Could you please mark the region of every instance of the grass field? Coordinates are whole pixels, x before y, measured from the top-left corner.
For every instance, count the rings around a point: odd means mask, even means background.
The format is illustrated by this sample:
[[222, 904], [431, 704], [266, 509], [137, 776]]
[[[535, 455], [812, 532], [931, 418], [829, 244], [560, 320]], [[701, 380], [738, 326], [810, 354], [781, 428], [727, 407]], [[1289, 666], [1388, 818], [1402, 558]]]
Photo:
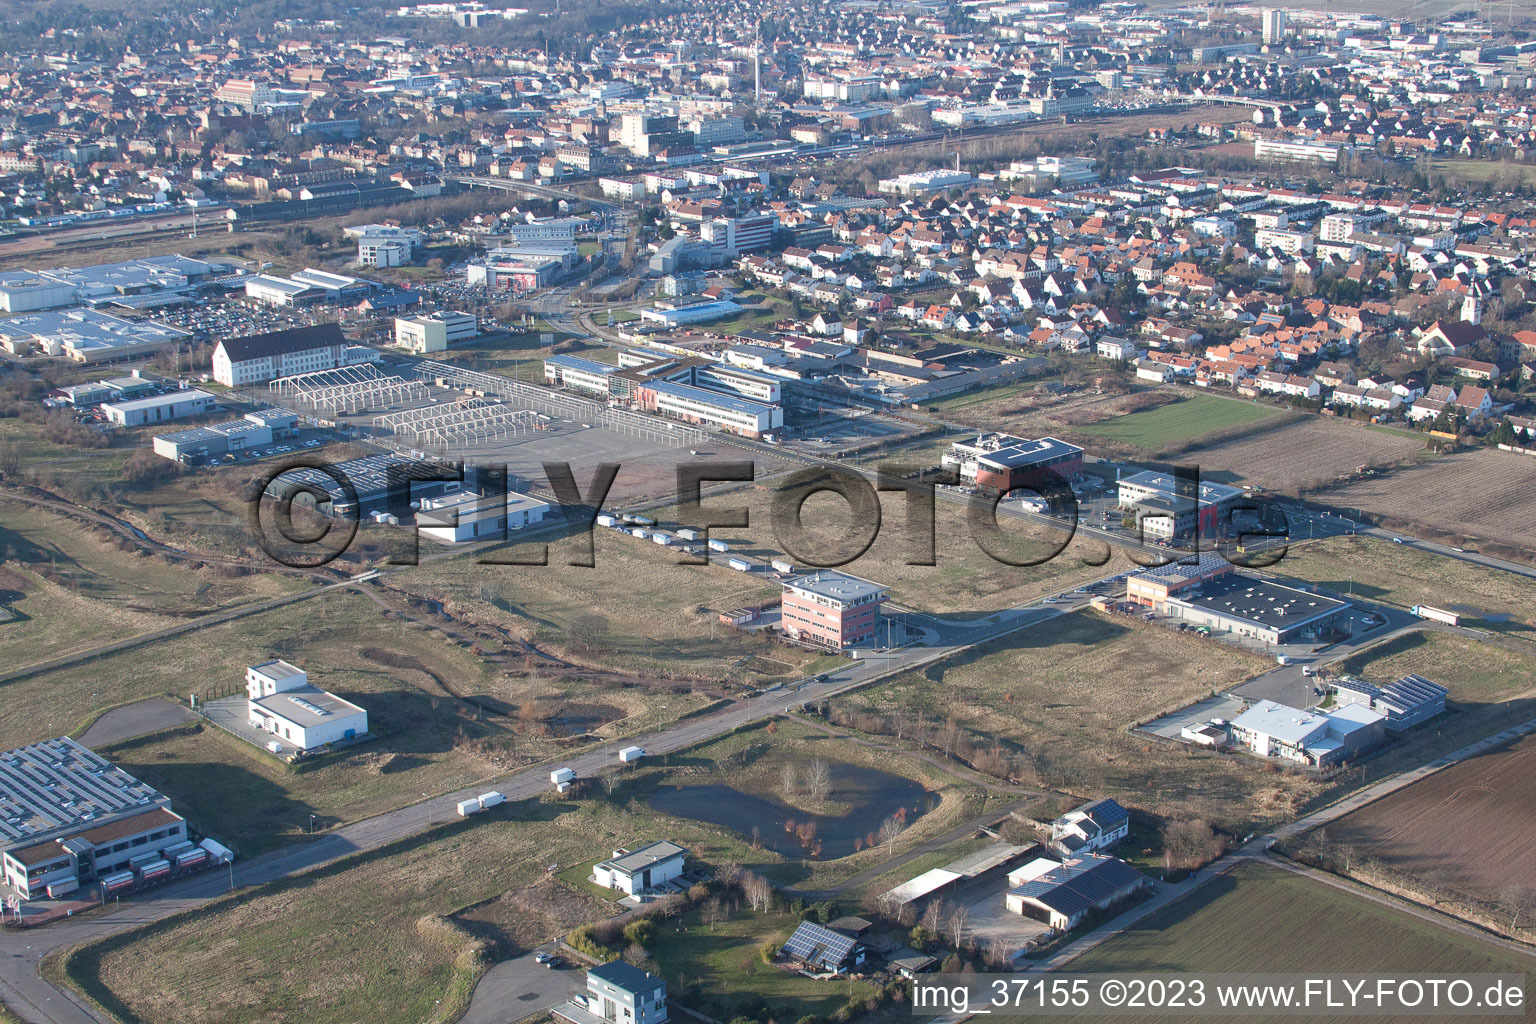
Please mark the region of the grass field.
[[550, 756], [571, 742], [562, 737], [587, 730], [608, 738], [661, 724], [708, 704], [708, 696], [649, 685], [620, 685], [600, 674], [567, 671], [480, 640], [482, 657], [436, 633], [386, 616], [361, 594], [336, 593], [10, 684], [0, 692], [8, 713], [0, 718], [0, 746], [9, 747], [71, 730], [95, 709], [158, 693], [218, 695], [243, 686], [244, 666], [281, 655], [307, 669], [313, 682], [368, 708], [375, 740], [292, 769], [210, 726], [198, 733], [178, 729], [131, 742], [111, 755], [170, 794], [204, 830], [248, 853], [298, 836], [308, 825], [308, 814], [319, 814], [322, 825], [348, 821], [482, 780]]
[[1464, 636], [1426, 630], [1413, 632], [1350, 657], [1343, 662], [1344, 671], [1378, 682], [1389, 682], [1411, 673], [1420, 674], [1447, 687], [1449, 700], [1465, 705], [1483, 705], [1505, 701], [1536, 689], [1536, 648], [1529, 653], [1507, 641], [1502, 645], [1479, 642]]
[[1126, 733], [1127, 726], [1231, 686], [1263, 670], [1263, 660], [1211, 641], [1199, 640], [1131, 619], [1081, 611], [1029, 629], [926, 670], [850, 695], [847, 703], [904, 722], [921, 715], [930, 726], [952, 719], [986, 751], [996, 739], [1025, 779], [1077, 794], [1108, 795], [1153, 813], [1200, 817], [1241, 832], [1253, 825], [1281, 820], [1320, 789], [1314, 781], [1297, 776], [1268, 775], [1247, 762], [1150, 742]]
[[1462, 623], [1473, 627], [1536, 638], [1536, 611], [1530, 600], [1530, 581], [1506, 572], [1366, 536], [1338, 537], [1292, 545], [1280, 568], [1284, 572], [1342, 594], [1351, 589], [1356, 596], [1408, 608], [1420, 603], [1450, 608], [1463, 616]]
[[1531, 968], [1529, 959], [1308, 877], [1261, 864], [1245, 864], [1205, 884], [1193, 894], [1153, 914], [1135, 926], [1070, 962], [1070, 972], [1304, 972], [1421, 974], [1462, 972], [1525, 973]]
[[1387, 467], [1412, 458], [1424, 448], [1422, 436], [1318, 416], [1290, 413], [1290, 420], [1277, 420], [1257, 432], [1192, 448], [1179, 454], [1180, 464], [1198, 466], [1203, 477], [1230, 483], [1239, 481], [1275, 492], [1292, 494], [1325, 488], [1360, 471], [1361, 467]]
[[0, 555], [13, 567], [0, 568], [0, 598], [24, 618], [0, 628], [15, 667], [170, 626], [206, 613], [287, 594], [311, 585], [296, 577], [271, 573], [235, 577], [207, 567], [197, 569], [121, 548], [111, 539], [61, 515], [18, 502], [0, 500]]
[[[738, 772], [763, 760], [831, 755], [929, 779], [945, 795], [939, 809], [921, 818], [897, 844], [897, 853], [979, 812], [980, 791], [948, 783], [929, 766], [834, 741], [793, 723], [782, 723], [771, 734], [762, 725], [642, 768], [609, 798], [517, 803], [463, 822], [453, 821], [415, 839], [153, 925], [113, 937], [70, 958], [69, 976], [125, 1018], [186, 1024], [246, 1024], [250, 1022], [413, 1024], [457, 1019], [486, 960], [473, 930], [459, 936], [439, 919], [482, 919], [486, 905], [541, 884], [547, 865], [561, 869], [590, 861], [594, 852], [666, 837], [682, 844], [707, 865], [731, 859], [787, 877], [823, 878], [722, 828], [658, 814], [643, 799], [660, 778], [680, 782]], [[731, 1001], [741, 959], [756, 955], [756, 936], [781, 930], [781, 922], [736, 912], [712, 934], [678, 936], [664, 928], [653, 952], [662, 964], [697, 982], [702, 999]], [[880, 861], [883, 850], [869, 850], [816, 870], [845, 873]], [[817, 998], [804, 982], [786, 978], [773, 993], [786, 999]], [[524, 921], [520, 926], [524, 946], [564, 930], [553, 925], [541, 936]], [[590, 894], [567, 888], [572, 901], [590, 902]], [[845, 983], [830, 989], [840, 1001], [848, 996]], [[226, 980], [217, 986], [203, 983], [212, 972]]]
[[1086, 433], [1131, 445], [1149, 452], [1155, 452], [1220, 431], [1243, 427], [1281, 416], [1280, 411], [1266, 406], [1211, 396], [1190, 396], [1172, 404], [1103, 421], [1081, 428]]
[[1501, 188], [1523, 187], [1536, 180], [1536, 165], [1518, 163], [1513, 161], [1466, 159], [1459, 159], [1448, 157], [1434, 157], [1431, 162], [1432, 172], [1444, 175], [1452, 179], [1461, 179], [1469, 183], [1490, 182]]
[[[711, 929], [695, 912], [684, 919], [685, 930], [660, 929], [649, 951], [669, 984], [669, 992], [682, 993], [690, 1005], [702, 1001], [701, 1010], [727, 1020], [736, 1009], [746, 1012], [765, 1001], [775, 1020], [796, 1021], [809, 1013], [826, 1018], [851, 999], [870, 995], [874, 988], [867, 982], [815, 980], [764, 962], [758, 954], [765, 942], [781, 946], [799, 922], [799, 918], [786, 913], [760, 914], [741, 908]], [[687, 993], [692, 986], [709, 995], [703, 1000], [688, 1000]]]

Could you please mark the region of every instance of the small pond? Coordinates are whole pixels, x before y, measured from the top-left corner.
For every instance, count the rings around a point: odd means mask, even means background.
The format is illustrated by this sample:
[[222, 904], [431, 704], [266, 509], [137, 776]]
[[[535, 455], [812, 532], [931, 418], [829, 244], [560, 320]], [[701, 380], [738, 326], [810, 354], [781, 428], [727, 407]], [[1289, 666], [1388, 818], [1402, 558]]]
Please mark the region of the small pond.
[[649, 801], [653, 808], [674, 816], [709, 822], [733, 829], [749, 840], [756, 834], [760, 844], [785, 856], [829, 860], [847, 856], [875, 841], [883, 823], [894, 815], [903, 819], [908, 826], [939, 805], [940, 797], [918, 782], [878, 770], [841, 763], [831, 763], [829, 802], [849, 808], [843, 815], [813, 814], [774, 798], [740, 791], [722, 783], [670, 786], [658, 790]]

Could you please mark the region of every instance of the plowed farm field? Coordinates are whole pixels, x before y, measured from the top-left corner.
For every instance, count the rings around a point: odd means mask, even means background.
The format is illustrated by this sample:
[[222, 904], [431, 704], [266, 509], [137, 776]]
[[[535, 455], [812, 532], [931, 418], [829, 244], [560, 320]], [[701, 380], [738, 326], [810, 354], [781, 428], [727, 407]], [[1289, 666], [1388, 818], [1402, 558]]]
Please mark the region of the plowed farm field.
[[[1527, 737], [1504, 749], [1471, 759], [1429, 777], [1327, 825], [1329, 841], [1354, 846], [1389, 872], [1400, 873], [1424, 885], [1431, 891], [1446, 890], [1481, 903], [1494, 903], [1510, 885], [1536, 886], [1536, 859], [1530, 852], [1529, 823], [1536, 814], [1536, 792], [1529, 783], [1536, 770], [1536, 737]], [[1462, 842], [1457, 838], [1476, 836], [1476, 842]]]
[[1225, 441], [1196, 448], [1177, 456], [1180, 464], [1200, 466], [1202, 474], [1224, 480], [1230, 477], [1250, 485], [1259, 485], [1271, 491], [1294, 494], [1302, 487], [1316, 488], [1357, 472], [1363, 467], [1380, 467], [1394, 464], [1421, 449], [1424, 443], [1418, 438], [1310, 416]]
[[1351, 483], [1328, 493], [1326, 499], [1331, 504], [1359, 508], [1368, 513], [1421, 523], [1446, 533], [1473, 537], [1527, 549], [1536, 549], [1536, 457], [1484, 449], [1459, 453]]

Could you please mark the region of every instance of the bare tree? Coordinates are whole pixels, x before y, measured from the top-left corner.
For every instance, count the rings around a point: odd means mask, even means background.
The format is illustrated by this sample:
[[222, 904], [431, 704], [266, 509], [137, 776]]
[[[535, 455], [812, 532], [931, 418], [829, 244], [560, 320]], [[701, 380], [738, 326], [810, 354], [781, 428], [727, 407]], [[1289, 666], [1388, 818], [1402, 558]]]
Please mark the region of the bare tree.
[[805, 778], [806, 786], [813, 800], [819, 802], [824, 800], [830, 791], [831, 783], [831, 777], [830, 767], [823, 760], [817, 759], [811, 762], [806, 769]]
[[945, 916], [946, 906], [941, 896], [937, 897], [926, 906], [922, 919], [922, 927], [927, 931], [936, 934], [942, 932]]
[[735, 861], [725, 861], [716, 868], [715, 875], [715, 880], [727, 887], [733, 887], [740, 883], [743, 873], [741, 865]]
[[952, 944], [957, 950], [961, 947], [964, 940], [968, 920], [969, 908], [963, 905], [956, 905], [950, 912], [947, 925]]
[[721, 919], [724, 910], [722, 902], [718, 897], [711, 897], [704, 905], [702, 912], [704, 920], [709, 924], [711, 932], [714, 932], [716, 923]]
[[577, 617], [569, 625], [566, 631], [576, 643], [580, 645], [584, 651], [590, 651], [593, 647], [602, 643], [608, 634], [609, 623], [605, 616], [597, 614], [586, 614]]
[[1512, 932], [1519, 928], [1521, 918], [1536, 909], [1536, 891], [1527, 885], [1518, 883], [1507, 886], [1499, 895], [1498, 904], [1502, 912], [1509, 915], [1509, 930]]
[[946, 719], [941, 732], [941, 741], [944, 754], [946, 758], [951, 756], [960, 735], [959, 726], [953, 717]]
[[1200, 867], [1220, 854], [1222, 843], [1208, 823], [1202, 820], [1179, 820], [1168, 823], [1163, 830], [1166, 866], [1193, 869]]
[[779, 787], [781, 795], [788, 799], [798, 791], [800, 784], [799, 772], [797, 766], [792, 762], [785, 762], [780, 769]]
[[878, 834], [880, 842], [886, 846], [888, 858], [893, 854], [895, 840], [905, 831], [905, 822], [894, 815], [882, 823]]
[[749, 872], [744, 872], [742, 882], [742, 889], [752, 910], [763, 913], [769, 912], [772, 908], [774, 899], [774, 889], [771, 882], [765, 877]]

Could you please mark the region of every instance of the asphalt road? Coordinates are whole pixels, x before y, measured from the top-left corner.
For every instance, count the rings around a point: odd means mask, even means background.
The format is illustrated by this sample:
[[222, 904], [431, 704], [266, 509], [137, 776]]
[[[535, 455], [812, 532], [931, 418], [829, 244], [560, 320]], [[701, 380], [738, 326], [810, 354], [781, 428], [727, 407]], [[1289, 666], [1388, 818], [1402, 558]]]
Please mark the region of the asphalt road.
[[[457, 802], [493, 788], [505, 794], [509, 801], [532, 799], [550, 788], [549, 767], [542, 765], [484, 785], [443, 795], [340, 828], [326, 835], [159, 889], [106, 914], [76, 917], [31, 930], [0, 932], [0, 1000], [29, 1024], [80, 1024], [105, 1019], [72, 994], [56, 989], [37, 973], [37, 960], [52, 950], [89, 941], [199, 906], [229, 890], [231, 881], [242, 887], [264, 884], [363, 850], [371, 850], [456, 818]], [[975, 644], [986, 642], [1058, 616], [1073, 606], [1064, 605], [1012, 608], [987, 619], [955, 626], [954, 638], [935, 645], [871, 654], [828, 673], [822, 681], [779, 687], [736, 702], [720, 711], [679, 722], [659, 731], [600, 746], [561, 762], [581, 777], [593, 777], [616, 764], [618, 748], [636, 743], [653, 755], [693, 747], [753, 721], [779, 714], [787, 707], [824, 699], [888, 674], [920, 667]]]

